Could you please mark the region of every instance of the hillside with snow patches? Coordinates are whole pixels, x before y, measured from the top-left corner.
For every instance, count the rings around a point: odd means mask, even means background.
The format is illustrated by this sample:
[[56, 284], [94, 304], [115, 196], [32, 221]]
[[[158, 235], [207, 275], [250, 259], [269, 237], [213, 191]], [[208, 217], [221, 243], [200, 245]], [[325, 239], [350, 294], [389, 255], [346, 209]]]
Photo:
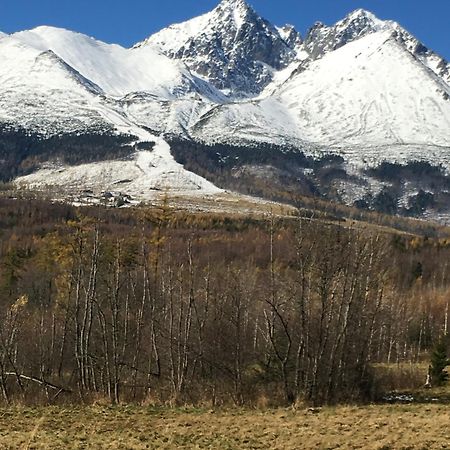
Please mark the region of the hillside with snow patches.
[[[416, 160], [440, 167], [447, 175], [450, 168], [450, 65], [394, 21], [379, 19], [369, 12], [358, 9], [331, 27], [317, 22], [303, 38], [292, 26], [276, 27], [262, 17], [243, 0], [223, 0], [213, 11], [183, 23], [172, 25], [130, 48], [105, 43], [76, 32], [45, 26], [8, 35], [0, 32], [0, 127], [10, 140], [13, 129], [35, 136], [41, 142], [53, 136], [78, 136], [107, 133], [130, 137], [133, 151], [128, 157], [69, 165], [60, 158], [41, 162], [40, 168], [19, 172], [18, 184], [32, 188], [59, 187], [65, 192], [78, 190], [120, 190], [137, 199], [147, 200], [161, 191], [190, 196], [216, 195], [223, 191], [175, 161], [170, 149], [170, 140], [174, 137], [204, 145], [232, 145], [243, 150], [264, 144], [293, 148], [309, 157], [320, 158], [330, 154], [340, 157], [349, 177], [329, 182], [336, 184], [341, 202], [352, 203], [368, 195], [375, 195], [391, 185], [391, 181], [371, 178], [367, 171], [387, 162], [404, 165]], [[398, 201], [407, 205], [409, 196], [428, 190], [417, 181], [409, 179], [398, 191]], [[446, 217], [445, 198], [435, 216]], [[143, 149], [139, 144], [152, 143], [152, 149]], [[24, 154], [22, 166], [31, 166]]]

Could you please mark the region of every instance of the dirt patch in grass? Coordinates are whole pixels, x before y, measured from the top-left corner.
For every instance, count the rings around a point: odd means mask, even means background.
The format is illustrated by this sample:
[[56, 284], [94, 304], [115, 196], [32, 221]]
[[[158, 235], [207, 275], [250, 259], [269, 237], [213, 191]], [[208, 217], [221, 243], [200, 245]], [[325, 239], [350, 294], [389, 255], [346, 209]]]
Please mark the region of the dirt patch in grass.
[[217, 411], [151, 408], [143, 407], [103, 407], [69, 408], [57, 407], [35, 408], [12, 408], [0, 410], [0, 449], [176, 449], [180, 448], [195, 449], [378, 449], [441, 449], [450, 448], [450, 408], [440, 405], [378, 405], [365, 407], [343, 407], [299, 410], [285, 409], [257, 411], [235, 409]]

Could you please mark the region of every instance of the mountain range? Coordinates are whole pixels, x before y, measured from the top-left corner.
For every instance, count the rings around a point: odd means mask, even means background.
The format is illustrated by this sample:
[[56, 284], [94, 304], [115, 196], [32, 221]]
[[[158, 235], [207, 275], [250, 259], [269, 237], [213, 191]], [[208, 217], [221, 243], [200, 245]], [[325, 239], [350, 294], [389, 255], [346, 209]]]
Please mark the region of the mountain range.
[[65, 195], [77, 191], [89, 192], [120, 191], [136, 199], [149, 199], [162, 190], [189, 196], [215, 195], [226, 189], [283, 200], [294, 194], [318, 196], [368, 209], [448, 220], [450, 216], [450, 64], [394, 21], [379, 19], [366, 10], [356, 10], [332, 26], [316, 22], [303, 38], [291, 24], [276, 28], [243, 0], [223, 0], [213, 11], [183, 23], [170, 26], [128, 49], [71, 31], [45, 26], [8, 35], [0, 32], [0, 179], [28, 187], [57, 189]]

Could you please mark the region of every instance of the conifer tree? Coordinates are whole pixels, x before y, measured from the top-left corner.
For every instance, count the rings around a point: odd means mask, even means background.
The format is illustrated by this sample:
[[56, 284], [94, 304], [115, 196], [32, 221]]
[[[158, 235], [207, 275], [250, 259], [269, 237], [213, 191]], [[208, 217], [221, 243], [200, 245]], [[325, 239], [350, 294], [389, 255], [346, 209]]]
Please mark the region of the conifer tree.
[[450, 362], [447, 356], [447, 351], [448, 335], [443, 335], [436, 344], [433, 350], [431, 357], [431, 364], [430, 373], [433, 386], [441, 386], [446, 382], [448, 378], [448, 374], [445, 369], [449, 364]]

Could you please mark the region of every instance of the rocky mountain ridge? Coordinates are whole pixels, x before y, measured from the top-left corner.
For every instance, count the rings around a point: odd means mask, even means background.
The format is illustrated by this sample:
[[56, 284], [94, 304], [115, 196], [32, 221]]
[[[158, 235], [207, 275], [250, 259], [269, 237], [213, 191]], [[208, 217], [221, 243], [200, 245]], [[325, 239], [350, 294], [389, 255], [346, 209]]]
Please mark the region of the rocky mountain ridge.
[[[154, 193], [172, 189], [190, 195], [213, 195], [221, 190], [197, 175], [201, 173], [216, 184], [232, 188], [232, 182], [217, 178], [223, 167], [231, 168], [228, 177], [252, 173], [252, 183], [269, 183], [276, 178], [279, 191], [286, 185], [306, 193], [373, 207], [376, 198], [388, 189], [399, 208], [408, 209], [412, 198], [430, 199], [423, 211], [441, 217], [450, 209], [450, 186], [445, 179], [450, 169], [450, 109], [449, 64], [395, 22], [380, 20], [368, 11], [356, 10], [332, 26], [316, 23], [303, 39], [293, 26], [274, 27], [243, 0], [223, 0], [214, 10], [190, 21], [170, 26], [129, 49], [66, 30], [49, 27], [0, 36], [0, 165], [2, 180], [18, 177], [18, 184], [36, 186], [76, 186], [78, 169], [80, 189], [98, 189], [119, 185], [137, 197], [148, 198]], [[396, 183], [370, 172], [387, 163], [405, 167], [416, 162], [442, 169], [432, 172], [440, 179], [422, 181], [409, 170], [397, 169], [407, 177]], [[179, 142], [190, 142], [198, 153], [195, 162], [180, 149]], [[332, 162], [323, 178], [324, 167], [307, 158]], [[124, 158], [125, 178], [118, 172], [117, 158]], [[219, 145], [220, 160], [207, 153]], [[292, 161], [291, 152], [299, 154], [292, 166], [281, 161]], [[191, 173], [178, 163], [190, 163]], [[231, 153], [234, 159], [233, 167], [228, 166]], [[258, 160], [254, 152], [266, 155]], [[275, 149], [271, 160], [268, 148]], [[172, 141], [178, 150], [169, 149]]]

